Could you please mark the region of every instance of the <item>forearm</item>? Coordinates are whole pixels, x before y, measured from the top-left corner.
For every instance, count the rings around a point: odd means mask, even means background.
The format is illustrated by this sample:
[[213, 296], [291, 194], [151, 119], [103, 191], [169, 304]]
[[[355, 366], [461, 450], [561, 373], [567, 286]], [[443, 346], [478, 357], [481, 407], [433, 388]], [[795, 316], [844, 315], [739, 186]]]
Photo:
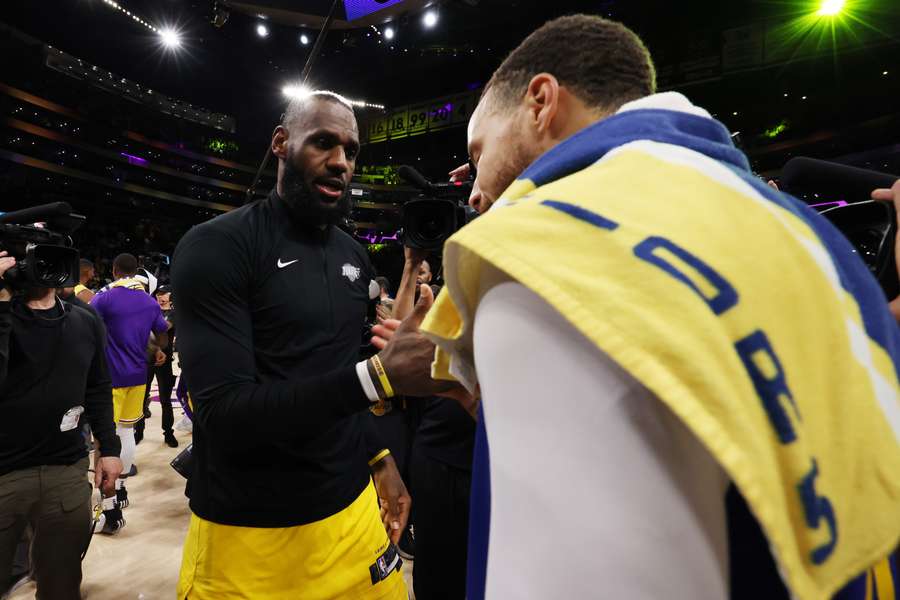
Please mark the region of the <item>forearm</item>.
[[321, 431], [333, 426], [343, 419], [367, 409], [371, 405], [363, 390], [354, 366], [307, 378], [265, 383], [248, 382], [202, 383], [216, 381], [204, 372], [196, 372], [203, 366], [188, 364], [185, 369], [195, 406], [195, 416], [201, 425], [219, 435], [248, 436], [266, 440], [295, 438], [300, 433]]
[[367, 459], [371, 462], [370, 466], [374, 467], [380, 460], [384, 458], [383, 451], [387, 450], [387, 446], [378, 431], [378, 424], [376, 420], [379, 418], [367, 411], [360, 416], [364, 433], [364, 437]]
[[392, 317], [399, 320], [403, 320], [412, 312], [414, 304], [416, 288], [416, 276], [422, 261], [416, 261], [407, 259], [404, 264], [401, 280], [395, 299]]
[[120, 456], [120, 441], [115, 431], [115, 425], [113, 419], [113, 411], [111, 387], [105, 385], [105, 388], [99, 388], [89, 391], [85, 400], [85, 413], [93, 434], [99, 443], [101, 456]]
[[169, 342], [169, 337], [167, 332], [163, 332], [165, 333], [152, 334], [152, 342], [156, 345], [157, 349], [164, 349], [168, 346]]

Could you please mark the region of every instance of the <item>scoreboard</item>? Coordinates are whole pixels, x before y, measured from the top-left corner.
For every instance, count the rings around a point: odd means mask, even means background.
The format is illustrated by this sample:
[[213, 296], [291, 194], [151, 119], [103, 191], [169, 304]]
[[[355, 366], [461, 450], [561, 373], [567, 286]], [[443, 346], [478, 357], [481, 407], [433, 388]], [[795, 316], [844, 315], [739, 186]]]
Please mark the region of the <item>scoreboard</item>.
[[347, 22], [362, 18], [391, 6], [398, 4], [405, 0], [344, 0], [344, 4]]
[[467, 125], [481, 94], [481, 89], [439, 98], [428, 101], [391, 109], [379, 115], [372, 115], [361, 129], [362, 143], [378, 143], [396, 139], [421, 135], [451, 127]]

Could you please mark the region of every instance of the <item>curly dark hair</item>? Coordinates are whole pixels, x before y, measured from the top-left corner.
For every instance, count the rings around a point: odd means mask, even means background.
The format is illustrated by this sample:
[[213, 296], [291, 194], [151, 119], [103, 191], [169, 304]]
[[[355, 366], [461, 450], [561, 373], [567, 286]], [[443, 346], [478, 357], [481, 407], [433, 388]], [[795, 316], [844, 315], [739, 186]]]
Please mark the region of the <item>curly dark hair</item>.
[[484, 89], [483, 98], [489, 96], [500, 107], [507, 107], [521, 100], [531, 79], [537, 74], [546, 72], [556, 77], [561, 86], [567, 87], [589, 106], [605, 112], [612, 112], [627, 102], [654, 93], [656, 88], [655, 69], [648, 50], [640, 38], [623, 24], [591, 15], [578, 14], [557, 18], [546, 23], [531, 34], [503, 61]]

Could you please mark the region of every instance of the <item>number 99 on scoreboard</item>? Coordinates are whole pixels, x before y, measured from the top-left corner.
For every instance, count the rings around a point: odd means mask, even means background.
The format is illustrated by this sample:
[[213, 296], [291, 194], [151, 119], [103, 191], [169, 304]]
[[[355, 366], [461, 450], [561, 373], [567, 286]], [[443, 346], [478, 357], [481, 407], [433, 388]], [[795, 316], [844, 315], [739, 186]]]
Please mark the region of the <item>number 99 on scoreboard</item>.
[[389, 114], [375, 116], [364, 129], [364, 143], [377, 143], [389, 140], [421, 135], [455, 126], [466, 125], [477, 103], [481, 90], [445, 97], [418, 104], [401, 107], [391, 110]]

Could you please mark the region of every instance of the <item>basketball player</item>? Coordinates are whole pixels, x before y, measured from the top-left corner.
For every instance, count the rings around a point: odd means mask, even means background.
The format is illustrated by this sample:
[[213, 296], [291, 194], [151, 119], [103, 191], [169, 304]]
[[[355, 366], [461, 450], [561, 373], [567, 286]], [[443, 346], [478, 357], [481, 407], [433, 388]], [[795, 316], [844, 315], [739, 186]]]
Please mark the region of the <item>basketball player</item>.
[[[407, 595], [394, 545], [406, 524], [411, 502], [392, 458], [366, 427], [368, 408], [396, 393], [432, 393], [438, 385], [425, 382], [433, 353], [423, 352], [401, 364], [359, 360], [359, 340], [369, 303], [380, 296], [375, 274], [361, 245], [335, 226], [349, 211], [349, 185], [359, 150], [357, 122], [349, 103], [333, 93], [318, 92], [292, 102], [271, 140], [272, 154], [278, 158], [277, 185], [267, 197], [193, 228], [180, 242], [174, 256], [172, 278], [179, 311], [179, 353], [194, 409], [194, 470], [188, 485], [192, 517], [184, 549], [178, 598], [304, 598], [405, 599]], [[377, 376], [380, 366], [396, 373], [390, 381]], [[385, 516], [379, 516], [378, 497]]]
[[[528, 37], [495, 71], [469, 124], [469, 152], [478, 172], [471, 204], [485, 215], [452, 236], [444, 248], [445, 288], [422, 327], [439, 344], [435, 376], [462, 380], [471, 393], [483, 392], [475, 454], [468, 598], [831, 598], [895, 597], [896, 558], [887, 559], [900, 537], [900, 404], [900, 335], [877, 284], [844, 238], [818, 214], [755, 178], [724, 126], [678, 93], [655, 94], [654, 68], [643, 42], [625, 26], [601, 18], [578, 15], [553, 20]], [[415, 329], [405, 321], [380, 356], [391, 360], [411, 350]]]
[[[116, 431], [121, 441], [123, 473], [128, 475], [135, 459], [135, 440], [133, 427], [143, 416], [143, 401], [148, 369], [146, 355], [147, 343], [152, 333], [155, 337], [155, 343], [162, 348], [168, 344], [168, 324], [163, 317], [159, 304], [147, 294], [143, 284], [135, 278], [138, 269], [136, 258], [130, 254], [120, 254], [114, 259], [113, 266], [114, 281], [107, 291], [97, 294], [90, 303], [106, 324], [108, 340], [106, 352], [113, 389], [114, 419], [117, 425]], [[122, 477], [117, 482], [117, 498], [121, 507], [127, 507], [129, 503], [127, 492]], [[116, 529], [106, 533], [116, 533]]]
[[95, 278], [95, 269], [93, 264], [90, 260], [82, 258], [80, 261], [80, 275], [79, 284], [75, 286], [74, 293], [80, 301], [89, 304], [95, 294], [87, 287], [91, 281]]

